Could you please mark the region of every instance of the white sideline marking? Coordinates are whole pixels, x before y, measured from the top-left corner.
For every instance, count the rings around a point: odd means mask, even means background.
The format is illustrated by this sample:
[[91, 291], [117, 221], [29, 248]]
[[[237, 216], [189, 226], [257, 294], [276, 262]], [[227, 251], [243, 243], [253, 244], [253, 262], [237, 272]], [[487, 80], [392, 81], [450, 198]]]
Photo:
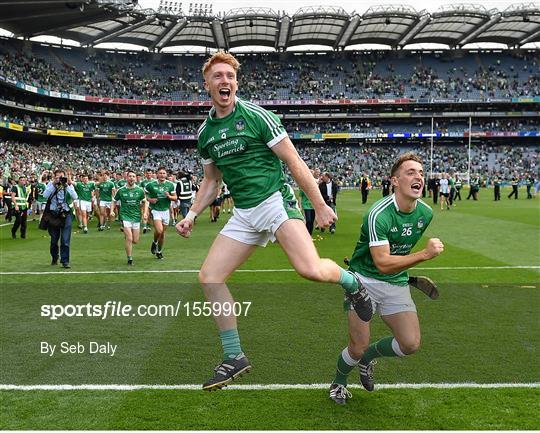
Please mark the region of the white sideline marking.
[[[97, 271], [45, 271], [41, 272], [37, 271], [12, 271], [0, 272], [0, 275], [42, 275], [83, 274], [128, 274], [151, 273], [197, 273], [200, 271], [196, 269], [184, 270], [180, 269], [174, 270], [119, 270]], [[526, 265], [524, 266], [476, 266], [438, 267], [424, 267], [410, 268], [416, 270], [495, 270], [518, 269], [540, 269], [540, 266], [532, 265]], [[293, 269], [241, 269], [234, 272], [237, 273], [263, 273], [286, 272], [297, 272]]]
[[9, 223], [0, 224], [0, 228], [1, 227], [12, 225], [14, 224], [13, 222], [9, 222]]
[[[201, 391], [201, 384], [158, 385], [142, 384], [129, 385], [131, 384], [90, 384], [72, 385], [68, 384], [52, 385], [26, 385], [0, 384], [0, 390], [8, 390], [31, 391], [40, 390], [51, 391], [93, 390], [116, 391], [155, 390], [188, 390]], [[459, 389], [464, 388], [469, 389], [473, 388], [480, 389], [519, 388], [540, 388], [540, 382], [530, 383], [466, 383], [407, 383], [385, 384], [376, 384], [377, 390], [384, 389]], [[305, 390], [327, 390], [330, 384], [326, 383], [324, 384], [263, 384], [241, 385], [230, 385], [225, 389], [236, 390], [292, 390], [296, 389]], [[349, 385], [349, 388], [362, 388], [356, 384], [354, 385]]]

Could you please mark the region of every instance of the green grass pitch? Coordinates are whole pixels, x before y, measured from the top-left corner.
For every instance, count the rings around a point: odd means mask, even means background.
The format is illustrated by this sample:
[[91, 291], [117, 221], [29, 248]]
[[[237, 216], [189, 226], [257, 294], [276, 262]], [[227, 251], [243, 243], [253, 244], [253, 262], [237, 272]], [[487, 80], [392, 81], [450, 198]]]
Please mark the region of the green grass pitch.
[[[310, 283], [287, 271], [291, 266], [277, 245], [258, 250], [229, 282], [236, 301], [252, 303], [247, 316], [238, 318], [242, 345], [253, 364], [253, 372], [235, 383], [249, 389], [231, 389], [213, 393], [183, 389], [98, 390], [0, 390], [0, 429], [540, 429], [539, 297], [540, 275], [540, 199], [492, 201], [492, 190], [481, 189], [479, 202], [463, 200], [447, 212], [438, 209], [425, 237], [440, 237], [446, 250], [439, 258], [419, 265], [411, 274], [429, 276], [439, 284], [440, 298], [434, 302], [419, 292], [413, 292], [422, 326], [422, 350], [407, 359], [380, 359], [375, 372], [378, 384], [497, 384], [533, 384], [528, 388], [381, 388], [372, 393], [352, 387], [353, 397], [345, 408], [336, 406], [328, 398], [327, 389], [255, 389], [249, 385], [292, 384], [329, 384], [333, 377], [337, 355], [347, 343], [346, 318], [342, 310], [342, 292], [338, 286]], [[187, 316], [184, 308], [178, 317], [62, 318], [53, 321], [39, 314], [42, 304], [80, 304], [118, 301], [135, 305], [204, 301], [195, 272], [167, 272], [199, 269], [212, 240], [229, 217], [224, 213], [217, 224], [211, 224], [205, 212], [189, 240], [182, 239], [169, 228], [164, 261], [157, 261], [149, 252], [151, 234], [146, 234], [134, 249], [135, 267], [127, 269], [122, 236], [117, 227], [108, 232], [97, 232], [93, 221], [88, 236], [73, 231], [71, 271], [50, 267], [48, 249], [49, 237], [30, 221], [27, 240], [11, 240], [10, 225], [0, 226], [0, 385], [71, 385], [94, 384], [171, 385], [202, 384], [222, 357], [219, 341], [212, 318]], [[361, 205], [359, 191], [343, 191], [338, 198], [339, 220], [336, 235], [325, 234], [315, 243], [321, 255], [342, 263], [343, 257], [351, 255], [359, 233], [362, 215], [381, 193], [373, 190], [368, 205]], [[119, 345], [113, 358], [105, 354], [49, 355], [40, 353], [40, 342], [87, 342], [91, 340]], [[372, 339], [389, 334], [379, 318], [373, 320]], [[358, 383], [356, 370], [350, 376], [351, 383]], [[255, 270], [275, 270], [270, 272], [249, 272]]]

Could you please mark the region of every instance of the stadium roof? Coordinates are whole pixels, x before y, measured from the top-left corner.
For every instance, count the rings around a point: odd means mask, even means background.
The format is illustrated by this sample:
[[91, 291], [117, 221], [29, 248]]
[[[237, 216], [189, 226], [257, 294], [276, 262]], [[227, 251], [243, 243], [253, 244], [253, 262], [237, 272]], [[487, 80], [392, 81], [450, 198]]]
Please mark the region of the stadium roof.
[[356, 12], [350, 14], [340, 7], [305, 7], [290, 15], [267, 8], [258, 7], [235, 9], [215, 15], [209, 9], [194, 10], [187, 14], [169, 9], [141, 9], [134, 0], [0, 0], [0, 27], [12, 32], [16, 37], [30, 38], [43, 35], [74, 40], [84, 46], [95, 46], [105, 42], [135, 44], [152, 51], [178, 46], [199, 46], [214, 49], [227, 49], [248, 46], [265, 46], [281, 51], [300, 45], [325, 45], [337, 50], [360, 44], [384, 44], [396, 49], [419, 43], [438, 43], [457, 49], [467, 44], [491, 42], [505, 44], [509, 47], [518, 47], [531, 42], [540, 42], [540, 8], [534, 3], [513, 5], [502, 11], [485, 9], [482, 5], [462, 4], [441, 7], [437, 12], [417, 11], [412, 6], [400, 5], [371, 7], [362, 13]]

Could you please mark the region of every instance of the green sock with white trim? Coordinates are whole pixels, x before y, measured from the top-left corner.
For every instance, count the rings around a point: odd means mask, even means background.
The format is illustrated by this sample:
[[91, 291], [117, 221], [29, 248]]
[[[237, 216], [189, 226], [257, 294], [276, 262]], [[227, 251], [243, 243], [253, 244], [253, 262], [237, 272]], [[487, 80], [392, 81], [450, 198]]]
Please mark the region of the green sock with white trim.
[[400, 357], [405, 355], [399, 347], [399, 345], [393, 336], [389, 336], [381, 339], [374, 343], [372, 343], [364, 353], [360, 362], [365, 365], [372, 361], [374, 359], [380, 357]]
[[332, 383], [340, 384], [347, 387], [347, 378], [349, 373], [355, 368], [359, 361], [352, 358], [349, 353], [346, 346], [340, 354], [337, 361], [336, 375]]

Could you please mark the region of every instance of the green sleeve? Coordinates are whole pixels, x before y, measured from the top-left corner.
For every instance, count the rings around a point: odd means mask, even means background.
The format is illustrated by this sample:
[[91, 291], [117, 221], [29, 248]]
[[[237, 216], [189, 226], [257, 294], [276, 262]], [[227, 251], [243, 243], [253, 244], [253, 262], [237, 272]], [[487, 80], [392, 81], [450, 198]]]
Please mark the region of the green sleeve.
[[255, 130], [259, 133], [262, 140], [270, 147], [283, 139], [287, 134], [278, 116], [272, 112], [259, 107], [258, 109], [254, 111], [252, 119], [255, 124]]
[[364, 220], [364, 224], [367, 224], [367, 228], [370, 247], [375, 246], [379, 246], [384, 245], [389, 243], [388, 238], [388, 232], [390, 229], [390, 224], [384, 216], [384, 214], [378, 214], [372, 211], [368, 215], [366, 219]]

